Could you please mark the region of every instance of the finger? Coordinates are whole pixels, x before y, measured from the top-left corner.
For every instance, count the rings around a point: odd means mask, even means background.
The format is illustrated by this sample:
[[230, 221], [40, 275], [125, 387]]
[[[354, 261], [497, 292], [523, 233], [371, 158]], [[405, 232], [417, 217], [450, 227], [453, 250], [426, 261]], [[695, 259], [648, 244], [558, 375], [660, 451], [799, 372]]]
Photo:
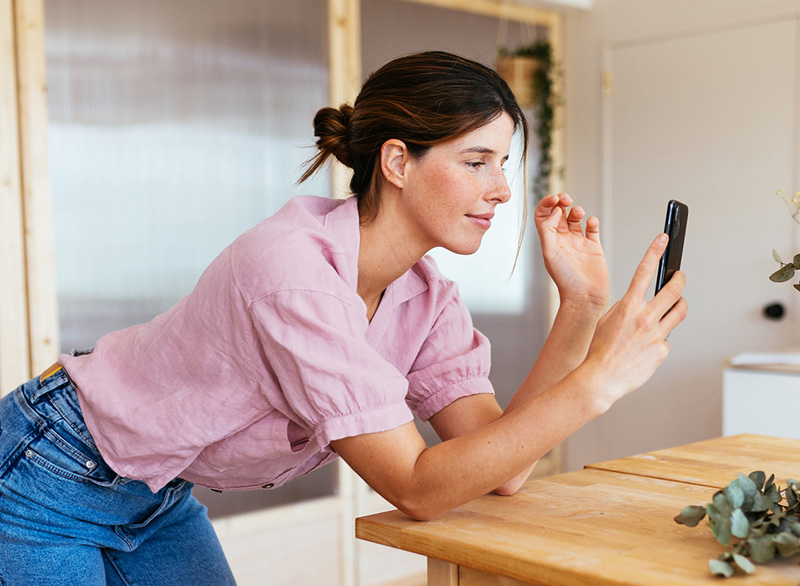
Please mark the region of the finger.
[[588, 239], [600, 243], [599, 228], [599, 222], [598, 218], [592, 216], [587, 219], [586, 224], [586, 236]]
[[586, 212], [579, 206], [574, 206], [569, 212], [567, 216], [567, 225], [570, 232], [582, 236], [583, 232], [581, 222]]
[[552, 212], [559, 205], [560, 199], [558, 195], [548, 195], [540, 201], [536, 208], [534, 216], [536, 222], [544, 221], [551, 216]]
[[671, 275], [670, 279], [653, 299], [650, 303], [659, 316], [664, 316], [677, 302], [681, 297], [685, 284], [685, 274], [681, 271], [677, 271]]
[[638, 265], [630, 284], [626, 295], [631, 295], [637, 298], [644, 299], [647, 291], [657, 270], [658, 263], [665, 250], [669, 236], [663, 233], [658, 235], [648, 248], [643, 258]]
[[552, 208], [549, 216], [540, 221], [537, 226], [541, 232], [544, 231], [558, 231], [563, 220], [563, 212], [562, 207], [556, 206]]
[[681, 297], [668, 311], [661, 319], [659, 323], [660, 334], [666, 339], [670, 332], [676, 328], [688, 315], [688, 304], [685, 298]]
[[569, 194], [561, 192], [556, 195], [559, 199], [559, 205], [565, 209], [573, 204], [573, 200]]

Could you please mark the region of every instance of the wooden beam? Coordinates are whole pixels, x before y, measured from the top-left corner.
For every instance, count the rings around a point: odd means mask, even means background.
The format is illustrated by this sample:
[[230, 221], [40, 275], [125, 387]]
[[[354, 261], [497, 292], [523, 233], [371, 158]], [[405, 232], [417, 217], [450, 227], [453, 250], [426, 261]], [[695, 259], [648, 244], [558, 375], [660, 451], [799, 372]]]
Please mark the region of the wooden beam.
[[44, 0], [14, 0], [16, 64], [18, 91], [18, 105], [21, 182], [22, 186], [26, 273], [28, 290], [28, 321], [31, 376], [53, 363], [58, 354], [59, 344], [52, 213], [47, 150], [47, 130], [48, 122], [44, 25]]
[[538, 8], [523, 5], [518, 3], [501, 0], [406, 0], [406, 1], [438, 7], [462, 11], [506, 20], [550, 27], [554, 25], [554, 20], [556, 13]]
[[14, 31], [14, 7], [11, 0], [0, 0], [0, 395], [10, 391], [25, 380], [30, 373], [24, 252], [22, 202], [18, 124], [17, 90]]
[[[330, 99], [331, 106], [337, 107], [344, 103], [352, 103], [357, 95], [362, 81], [361, 64], [362, 60], [361, 43], [360, 0], [328, 0], [329, 19], [328, 32], [329, 37]], [[349, 183], [352, 171], [335, 161], [331, 168], [332, 195], [341, 199], [349, 194]]]

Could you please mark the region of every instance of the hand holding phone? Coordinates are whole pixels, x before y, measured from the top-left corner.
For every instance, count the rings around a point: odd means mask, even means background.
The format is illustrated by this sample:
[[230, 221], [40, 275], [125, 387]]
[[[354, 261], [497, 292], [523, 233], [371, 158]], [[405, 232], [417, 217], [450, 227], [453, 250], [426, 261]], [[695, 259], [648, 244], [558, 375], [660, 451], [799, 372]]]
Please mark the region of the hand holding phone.
[[667, 247], [660, 261], [656, 279], [655, 293], [657, 294], [669, 280], [675, 272], [680, 269], [683, 248], [688, 217], [688, 206], [676, 200], [669, 200], [664, 231], [669, 237]]

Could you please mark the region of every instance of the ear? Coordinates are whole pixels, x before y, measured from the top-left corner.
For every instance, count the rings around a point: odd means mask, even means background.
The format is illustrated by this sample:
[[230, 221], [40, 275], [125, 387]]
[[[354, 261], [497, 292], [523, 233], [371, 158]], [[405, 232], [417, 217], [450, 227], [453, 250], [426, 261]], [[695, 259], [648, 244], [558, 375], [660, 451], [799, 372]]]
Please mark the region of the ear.
[[381, 146], [381, 157], [380, 161], [382, 174], [384, 179], [393, 185], [399, 188], [404, 188], [407, 176], [407, 165], [410, 158], [410, 154], [407, 147], [403, 141], [396, 139], [389, 139]]

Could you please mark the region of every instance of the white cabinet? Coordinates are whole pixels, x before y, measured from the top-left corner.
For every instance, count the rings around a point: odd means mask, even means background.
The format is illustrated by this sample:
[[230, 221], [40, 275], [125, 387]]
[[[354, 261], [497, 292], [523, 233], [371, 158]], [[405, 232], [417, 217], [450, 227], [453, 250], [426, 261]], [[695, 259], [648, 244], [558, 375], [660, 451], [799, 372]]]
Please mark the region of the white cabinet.
[[740, 433], [750, 433], [800, 439], [800, 368], [787, 366], [783, 367], [744, 368], [728, 367], [723, 372], [723, 435], [732, 435]]

